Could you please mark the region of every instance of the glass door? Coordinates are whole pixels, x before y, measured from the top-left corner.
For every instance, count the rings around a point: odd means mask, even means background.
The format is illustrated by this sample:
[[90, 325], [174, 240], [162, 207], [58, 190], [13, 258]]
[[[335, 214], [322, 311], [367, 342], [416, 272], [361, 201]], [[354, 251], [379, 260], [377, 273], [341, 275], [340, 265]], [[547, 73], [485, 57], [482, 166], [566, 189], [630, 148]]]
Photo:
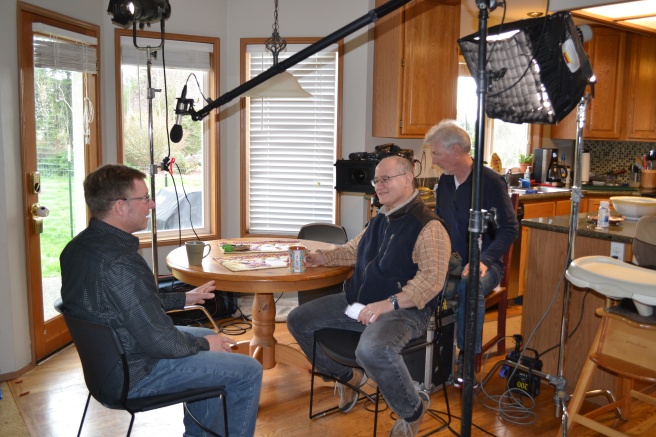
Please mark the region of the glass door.
[[19, 7], [19, 64], [21, 71], [21, 144], [25, 179], [24, 196], [26, 207], [25, 235], [27, 252], [28, 290], [33, 332], [34, 357], [38, 361], [71, 341], [64, 322], [54, 308], [54, 301], [60, 296], [61, 284], [59, 256], [66, 244], [87, 225], [87, 216], [82, 184], [86, 174], [98, 166], [99, 146], [96, 112], [99, 87], [96, 66], [98, 27], [67, 19], [40, 8], [22, 3]]

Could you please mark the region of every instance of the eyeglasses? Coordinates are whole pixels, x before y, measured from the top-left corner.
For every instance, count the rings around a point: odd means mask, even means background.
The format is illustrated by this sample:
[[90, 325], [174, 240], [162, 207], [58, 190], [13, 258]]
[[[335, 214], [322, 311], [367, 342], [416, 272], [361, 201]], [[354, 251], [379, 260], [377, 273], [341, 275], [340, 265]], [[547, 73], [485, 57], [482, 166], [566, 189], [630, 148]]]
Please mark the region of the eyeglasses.
[[150, 195], [148, 194], [144, 196], [135, 197], [121, 198], [114, 200], [116, 201], [120, 200], [127, 201], [136, 200], [140, 200], [144, 203], [148, 203], [151, 199]]
[[397, 174], [397, 175], [389, 176], [385, 176], [378, 178], [374, 178], [371, 182], [372, 186], [376, 187], [375, 186], [380, 183], [384, 185], [385, 185], [393, 178], [407, 174], [405, 173]]

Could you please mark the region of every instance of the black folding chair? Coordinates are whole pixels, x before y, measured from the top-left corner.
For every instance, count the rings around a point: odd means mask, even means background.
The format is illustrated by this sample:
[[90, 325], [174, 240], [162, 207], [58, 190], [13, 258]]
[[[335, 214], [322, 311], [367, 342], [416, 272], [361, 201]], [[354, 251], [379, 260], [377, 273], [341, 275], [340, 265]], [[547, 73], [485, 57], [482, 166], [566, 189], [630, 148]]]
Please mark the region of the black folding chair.
[[[88, 408], [91, 396], [107, 408], [128, 411], [131, 416], [127, 436], [130, 436], [135, 417], [135, 413], [148, 411], [184, 402], [184, 408], [196, 423], [208, 433], [215, 436], [220, 436], [198, 422], [189, 412], [186, 403], [219, 397], [222, 402], [224, 421], [224, 436], [228, 436], [228, 423], [225, 386], [215, 386], [191, 389], [173, 393], [137, 398], [128, 399], [129, 377], [129, 370], [125, 352], [118, 336], [112, 326], [85, 320], [65, 314], [62, 301], [59, 297], [55, 303], [55, 307], [63, 316], [78, 352], [82, 365], [86, 385], [89, 391], [78, 433], [78, 437], [80, 436]], [[107, 377], [114, 371], [117, 366], [121, 366], [123, 371], [123, 380], [121, 397], [110, 402], [100, 400], [100, 394], [102, 386]]]

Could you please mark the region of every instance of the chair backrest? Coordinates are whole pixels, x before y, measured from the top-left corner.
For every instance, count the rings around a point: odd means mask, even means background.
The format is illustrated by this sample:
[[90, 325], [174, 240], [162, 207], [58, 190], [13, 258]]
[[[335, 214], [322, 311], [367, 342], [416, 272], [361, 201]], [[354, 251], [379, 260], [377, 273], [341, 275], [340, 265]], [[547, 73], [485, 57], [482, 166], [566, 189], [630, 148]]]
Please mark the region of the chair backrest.
[[634, 259], [636, 264], [642, 267], [653, 269], [656, 269], [656, 216], [642, 216], [637, 223], [632, 247]]
[[329, 223], [311, 223], [303, 226], [300, 229], [297, 238], [302, 239], [317, 241], [334, 244], [343, 244], [348, 241], [347, 234], [343, 226]]
[[[124, 349], [115, 331], [111, 326], [85, 320], [66, 314], [61, 299], [58, 298], [54, 306], [63, 316], [79, 355], [83, 370], [86, 386], [93, 397], [107, 407], [125, 406], [129, 384], [129, 376]], [[123, 386], [121, 399], [107, 399], [107, 393], [100, 394], [104, 384], [109, 376], [116, 371], [117, 366], [123, 372]]]

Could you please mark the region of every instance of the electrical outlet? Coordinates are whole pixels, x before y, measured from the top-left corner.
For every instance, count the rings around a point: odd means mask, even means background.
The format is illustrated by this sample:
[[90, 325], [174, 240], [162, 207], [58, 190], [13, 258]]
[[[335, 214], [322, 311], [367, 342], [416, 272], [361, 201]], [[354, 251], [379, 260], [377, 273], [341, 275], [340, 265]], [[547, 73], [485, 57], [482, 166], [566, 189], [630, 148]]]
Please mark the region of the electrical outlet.
[[610, 257], [623, 261], [624, 259], [624, 254], [625, 244], [620, 242], [611, 242], [610, 251]]

